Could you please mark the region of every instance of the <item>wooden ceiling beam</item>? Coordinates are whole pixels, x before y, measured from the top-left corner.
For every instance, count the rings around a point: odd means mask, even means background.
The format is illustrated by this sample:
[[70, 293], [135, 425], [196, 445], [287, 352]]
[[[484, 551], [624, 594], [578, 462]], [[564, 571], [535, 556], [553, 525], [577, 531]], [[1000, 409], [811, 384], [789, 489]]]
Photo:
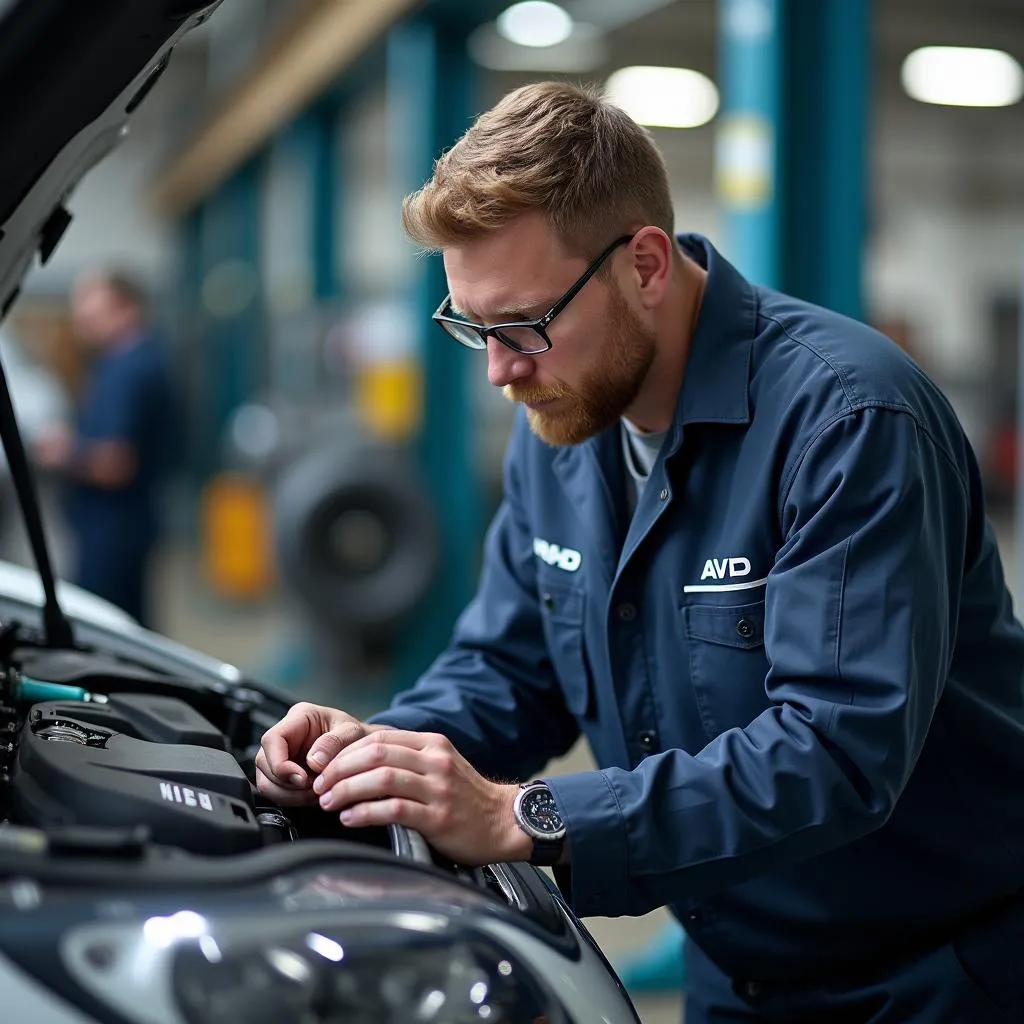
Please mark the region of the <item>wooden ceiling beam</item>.
[[303, 9], [269, 40], [249, 71], [230, 89], [186, 147], [159, 176], [151, 193], [156, 206], [166, 216], [180, 216], [200, 201], [327, 88], [375, 40], [414, 6], [417, 0], [321, 0]]

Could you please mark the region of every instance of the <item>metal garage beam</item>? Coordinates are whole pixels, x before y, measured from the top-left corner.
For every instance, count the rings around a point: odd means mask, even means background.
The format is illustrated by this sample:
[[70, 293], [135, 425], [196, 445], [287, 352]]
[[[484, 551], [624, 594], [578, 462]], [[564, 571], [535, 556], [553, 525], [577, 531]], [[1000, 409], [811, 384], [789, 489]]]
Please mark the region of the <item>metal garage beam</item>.
[[231, 89], [192, 141], [155, 183], [154, 196], [157, 205], [167, 216], [180, 216], [222, 182], [276, 132], [326, 89], [333, 80], [378, 37], [415, 5], [417, 0], [320, 0], [301, 10], [266, 47], [249, 72]]

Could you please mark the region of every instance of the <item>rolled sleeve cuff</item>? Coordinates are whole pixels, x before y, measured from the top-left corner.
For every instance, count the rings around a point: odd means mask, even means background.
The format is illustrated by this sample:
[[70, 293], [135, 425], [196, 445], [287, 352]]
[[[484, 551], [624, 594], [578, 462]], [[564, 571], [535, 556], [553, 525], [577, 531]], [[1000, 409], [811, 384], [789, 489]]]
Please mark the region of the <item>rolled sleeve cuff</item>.
[[602, 771], [589, 771], [571, 775], [545, 779], [566, 824], [571, 863], [571, 892], [563, 894], [578, 916], [620, 916], [629, 912], [629, 871], [625, 822], [610, 781]]

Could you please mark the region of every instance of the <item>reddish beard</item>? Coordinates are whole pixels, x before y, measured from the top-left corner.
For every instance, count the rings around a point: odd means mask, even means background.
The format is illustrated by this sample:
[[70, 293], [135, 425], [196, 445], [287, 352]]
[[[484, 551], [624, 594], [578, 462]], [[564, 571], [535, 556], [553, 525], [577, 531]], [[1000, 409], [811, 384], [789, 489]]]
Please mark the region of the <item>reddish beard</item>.
[[526, 384], [509, 384], [501, 390], [510, 401], [543, 408], [527, 408], [527, 418], [533, 433], [552, 446], [578, 444], [613, 425], [635, 401], [651, 367], [655, 353], [655, 337], [633, 312], [619, 290], [612, 284], [608, 316], [608, 328], [594, 367], [585, 373], [579, 385], [574, 388], [559, 380], [543, 387]]

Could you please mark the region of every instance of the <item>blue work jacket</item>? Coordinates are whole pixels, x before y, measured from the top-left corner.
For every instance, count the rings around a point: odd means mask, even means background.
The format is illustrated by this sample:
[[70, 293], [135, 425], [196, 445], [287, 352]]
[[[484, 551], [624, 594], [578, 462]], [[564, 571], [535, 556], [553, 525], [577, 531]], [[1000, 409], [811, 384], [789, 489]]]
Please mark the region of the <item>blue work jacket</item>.
[[101, 541], [109, 548], [136, 548], [152, 541], [159, 531], [160, 489], [167, 477], [173, 451], [182, 434], [177, 420], [171, 373], [161, 342], [149, 334], [130, 343], [101, 353], [90, 370], [78, 412], [76, 427], [78, 443], [119, 442], [129, 445], [135, 453], [136, 473], [125, 486], [110, 488], [75, 479], [69, 483], [66, 498], [66, 515], [82, 546], [94, 547]]
[[732, 976], [782, 978], [808, 975], [929, 941], [1024, 886], [1024, 631], [1013, 613], [972, 450], [947, 400], [903, 351], [867, 326], [776, 292], [751, 285], [702, 238], [690, 234], [679, 242], [709, 273], [675, 417], [634, 515], [627, 520], [619, 427], [574, 447], [549, 447], [517, 419], [506, 460], [504, 500], [489, 531], [480, 586], [446, 650], [419, 682], [376, 719], [404, 728], [445, 733], [482, 774], [524, 779], [585, 735], [601, 769], [548, 780], [567, 823], [571, 847], [571, 902], [580, 915], [636, 915], [669, 904], [702, 949]]

